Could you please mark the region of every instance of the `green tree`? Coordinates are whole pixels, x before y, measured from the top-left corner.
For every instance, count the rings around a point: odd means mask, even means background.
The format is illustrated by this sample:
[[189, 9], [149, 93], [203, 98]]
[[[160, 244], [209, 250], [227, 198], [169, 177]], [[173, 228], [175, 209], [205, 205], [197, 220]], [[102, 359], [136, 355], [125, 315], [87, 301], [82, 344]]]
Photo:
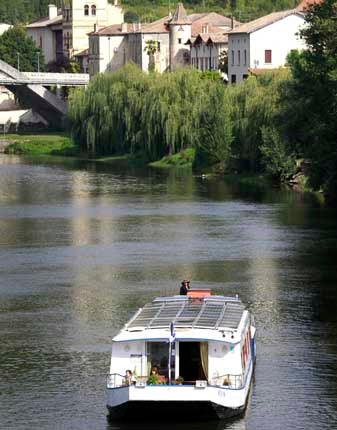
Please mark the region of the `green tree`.
[[228, 98], [228, 92], [223, 85], [210, 85], [207, 96], [202, 104], [200, 115], [199, 128], [197, 135], [195, 163], [195, 167], [199, 168], [205, 166], [211, 166], [216, 165], [219, 171], [225, 171], [228, 166], [231, 151], [231, 147], [233, 140], [233, 125], [230, 114], [230, 102]]
[[145, 43], [144, 51], [146, 52], [149, 57], [149, 63], [148, 68], [149, 72], [153, 72], [155, 69], [155, 59], [154, 57], [156, 53], [158, 50], [158, 42], [154, 40], [147, 40]]
[[30, 38], [26, 36], [25, 30], [21, 26], [16, 26], [9, 29], [0, 36], [0, 59], [6, 62], [16, 68], [18, 68], [22, 71], [30, 72], [34, 72], [38, 71], [38, 67], [42, 72], [45, 67], [44, 58], [42, 52], [38, 49]]
[[262, 143], [260, 147], [262, 158], [262, 163], [264, 166], [266, 173], [278, 180], [284, 181], [286, 180], [296, 173], [296, 160], [295, 153], [291, 151], [286, 141], [282, 139], [280, 134], [276, 127], [262, 127], [261, 131], [262, 135]]
[[227, 75], [228, 75], [228, 54], [227, 49], [224, 49], [220, 52], [219, 57], [219, 70], [223, 73]]
[[311, 186], [316, 189], [323, 189], [329, 201], [337, 204], [337, 124], [336, 120], [337, 114], [337, 2], [333, 0], [327, 0], [312, 7], [306, 17], [306, 26], [301, 30], [300, 34], [309, 48], [301, 53], [294, 52], [287, 58], [293, 74], [293, 82], [284, 89], [284, 105], [283, 116], [288, 119], [286, 129], [287, 137], [311, 163], [311, 167], [309, 171], [309, 178]]

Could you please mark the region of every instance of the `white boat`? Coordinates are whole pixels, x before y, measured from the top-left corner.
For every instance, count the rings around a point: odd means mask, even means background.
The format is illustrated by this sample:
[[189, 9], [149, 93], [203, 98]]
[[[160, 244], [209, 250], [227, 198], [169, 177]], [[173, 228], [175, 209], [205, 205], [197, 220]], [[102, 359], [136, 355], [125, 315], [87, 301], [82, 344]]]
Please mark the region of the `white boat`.
[[[138, 311], [117, 335], [113, 338], [110, 371], [107, 378], [107, 407], [111, 418], [139, 418], [157, 416], [166, 419], [170, 416], [191, 416], [198, 419], [208, 417], [226, 418], [240, 414], [245, 408], [252, 379], [255, 357], [255, 326], [252, 315], [245, 308], [238, 297], [228, 297], [212, 295], [209, 289], [189, 289], [188, 294], [168, 297], [158, 297]], [[159, 371], [159, 376], [150, 377], [151, 370], [155, 365]], [[133, 376], [126, 376], [126, 370], [130, 370]]]

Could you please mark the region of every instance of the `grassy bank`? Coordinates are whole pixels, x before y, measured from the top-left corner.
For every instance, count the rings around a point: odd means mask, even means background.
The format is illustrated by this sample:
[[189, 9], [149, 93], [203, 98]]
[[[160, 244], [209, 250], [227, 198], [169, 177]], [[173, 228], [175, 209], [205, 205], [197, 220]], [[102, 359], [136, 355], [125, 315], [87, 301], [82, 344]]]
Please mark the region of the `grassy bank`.
[[168, 156], [166, 156], [159, 160], [148, 164], [152, 167], [165, 168], [179, 167], [177, 168], [191, 168], [194, 160], [195, 155], [195, 151], [192, 147], [175, 154]]
[[5, 150], [5, 153], [10, 154], [35, 155], [77, 155], [77, 150], [69, 136], [64, 133], [48, 133], [40, 134], [9, 134], [5, 136], [5, 140], [9, 142], [9, 144]]

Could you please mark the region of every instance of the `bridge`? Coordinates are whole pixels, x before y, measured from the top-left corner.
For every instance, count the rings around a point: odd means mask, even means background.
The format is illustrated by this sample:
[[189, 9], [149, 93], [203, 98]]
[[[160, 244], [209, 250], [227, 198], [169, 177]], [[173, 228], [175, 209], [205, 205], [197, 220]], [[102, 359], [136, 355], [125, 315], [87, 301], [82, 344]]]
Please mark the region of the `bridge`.
[[55, 86], [59, 88], [63, 86], [86, 86], [89, 81], [89, 75], [85, 74], [55, 73], [45, 73], [21, 72], [0, 59], [0, 85], [4, 86], [12, 92], [18, 99], [22, 107], [31, 108], [45, 118], [52, 127], [59, 128], [64, 122], [67, 111], [67, 106], [66, 102], [59, 98], [45, 87]]
[[5, 86], [9, 84], [16, 85], [24, 85], [31, 84], [35, 85], [52, 86], [84, 86], [88, 85], [89, 81], [89, 74], [62, 73], [47, 73], [25, 72], [21, 72], [21, 76], [16, 78], [1, 73], [1, 67], [0, 69], [0, 85]]

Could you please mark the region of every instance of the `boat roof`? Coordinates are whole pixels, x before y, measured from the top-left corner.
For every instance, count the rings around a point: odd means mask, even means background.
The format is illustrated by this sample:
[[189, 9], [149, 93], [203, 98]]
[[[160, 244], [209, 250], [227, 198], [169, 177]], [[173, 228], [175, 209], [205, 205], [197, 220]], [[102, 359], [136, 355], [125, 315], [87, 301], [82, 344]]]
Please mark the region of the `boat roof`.
[[241, 300], [237, 297], [211, 296], [202, 297], [184, 296], [161, 297], [155, 298], [152, 302], [147, 304], [134, 315], [124, 327], [120, 334], [115, 337], [113, 341], [118, 341], [167, 338], [170, 334], [170, 327], [173, 322], [176, 338], [192, 339], [197, 338], [211, 338], [223, 340], [223, 332], [227, 331], [237, 331], [244, 314], [246, 312]]

